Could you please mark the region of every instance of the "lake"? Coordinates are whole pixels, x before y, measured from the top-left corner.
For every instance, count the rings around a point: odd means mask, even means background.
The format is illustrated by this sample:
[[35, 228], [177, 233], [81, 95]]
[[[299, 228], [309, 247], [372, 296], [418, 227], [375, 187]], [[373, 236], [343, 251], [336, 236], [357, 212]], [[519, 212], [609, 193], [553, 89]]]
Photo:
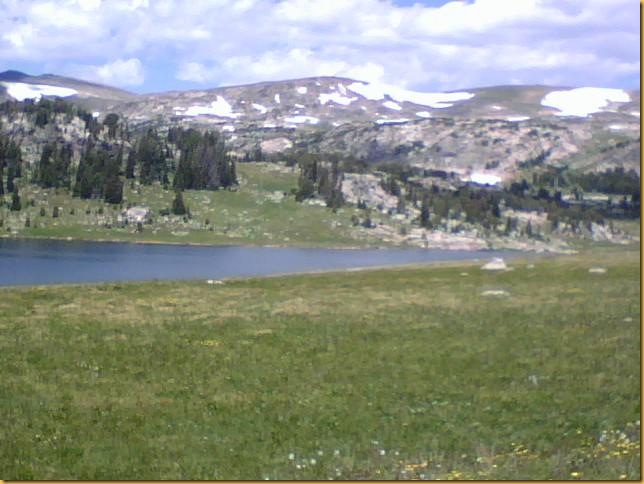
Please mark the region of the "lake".
[[143, 280], [214, 279], [249, 276], [260, 276], [299, 272], [328, 270], [476, 259], [487, 260], [493, 257], [509, 257], [513, 251], [472, 251], [417, 249], [337, 249], [216, 246], [207, 247], [193, 246], [23, 239], [0, 239], [0, 286]]

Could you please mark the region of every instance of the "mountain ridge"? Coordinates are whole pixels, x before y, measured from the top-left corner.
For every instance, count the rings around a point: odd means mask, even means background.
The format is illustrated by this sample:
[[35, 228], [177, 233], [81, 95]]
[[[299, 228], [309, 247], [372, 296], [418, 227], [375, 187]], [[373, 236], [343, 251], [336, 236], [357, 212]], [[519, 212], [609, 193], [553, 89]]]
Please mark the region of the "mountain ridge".
[[[259, 149], [269, 154], [298, 148], [314, 152], [341, 152], [372, 163], [392, 162], [418, 165], [427, 169], [445, 169], [465, 174], [480, 171], [505, 180], [517, 177], [522, 167], [536, 159], [547, 165], [575, 164], [590, 170], [618, 166], [639, 170], [639, 92], [605, 88], [574, 88], [540, 85], [507, 85], [482, 87], [438, 93], [412, 91], [337, 76], [320, 76], [182, 91], [136, 94], [102, 85], [51, 74], [32, 76], [16, 71], [0, 72], [0, 84], [4, 99], [11, 99], [10, 90], [20, 83], [19, 95], [48, 95], [39, 85], [46, 84], [56, 93], [58, 88], [74, 90], [75, 94], [65, 98], [93, 112], [100, 120], [110, 112], [120, 114], [134, 129], [152, 126], [164, 130], [173, 125], [220, 131], [235, 152], [253, 152]], [[551, 93], [574, 103], [561, 104], [560, 109], [543, 103]], [[565, 115], [565, 109], [582, 115]]]

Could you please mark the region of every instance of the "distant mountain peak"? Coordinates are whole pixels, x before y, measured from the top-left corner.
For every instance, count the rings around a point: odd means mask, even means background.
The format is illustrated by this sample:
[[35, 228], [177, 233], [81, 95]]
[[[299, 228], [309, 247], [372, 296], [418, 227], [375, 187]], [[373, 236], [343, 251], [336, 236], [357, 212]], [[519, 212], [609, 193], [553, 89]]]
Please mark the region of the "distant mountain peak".
[[26, 77], [30, 77], [29, 75], [23, 72], [15, 70], [7, 70], [5, 71], [0, 73], [0, 80], [13, 81], [17, 81], [22, 79]]

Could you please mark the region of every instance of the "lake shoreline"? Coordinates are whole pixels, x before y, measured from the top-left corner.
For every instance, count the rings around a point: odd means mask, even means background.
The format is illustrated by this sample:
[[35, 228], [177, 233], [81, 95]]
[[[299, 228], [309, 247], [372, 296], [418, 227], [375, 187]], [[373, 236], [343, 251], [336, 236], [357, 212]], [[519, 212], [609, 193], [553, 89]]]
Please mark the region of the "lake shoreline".
[[522, 251], [506, 250], [457, 250], [410, 248], [350, 248], [264, 247], [234, 245], [216, 246], [166, 244], [140, 244], [124, 242], [34, 238], [0, 238], [0, 285], [8, 286], [137, 281], [210, 280], [288, 275], [295, 274], [434, 264], [448, 262], [489, 260], [495, 257], [512, 258], [530, 255]]
[[68, 236], [64, 237], [56, 236], [36, 236], [22, 235], [18, 236], [12, 235], [0, 235], [0, 239], [11, 240], [62, 241], [60, 242], [103, 243], [134, 244], [139, 245], [202, 247], [232, 247], [265, 248], [319, 249], [340, 250], [388, 250], [392, 249], [401, 250], [439, 250], [468, 251], [472, 252], [483, 251], [514, 250], [528, 254], [537, 252], [533, 249], [476, 248], [475, 247], [461, 246], [457, 248], [433, 247], [425, 247], [410, 245], [332, 245], [285, 244], [255, 244], [238, 242], [224, 243], [178, 242], [166, 241], [109, 239], [102, 238], [90, 239], [79, 238]]

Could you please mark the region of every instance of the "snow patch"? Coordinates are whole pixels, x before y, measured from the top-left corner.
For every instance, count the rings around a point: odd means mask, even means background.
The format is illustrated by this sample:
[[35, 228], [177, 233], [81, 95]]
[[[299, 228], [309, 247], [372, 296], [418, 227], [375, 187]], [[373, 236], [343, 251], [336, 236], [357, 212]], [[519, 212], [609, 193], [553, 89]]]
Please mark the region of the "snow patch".
[[319, 121], [319, 119], [315, 117], [309, 116], [295, 116], [291, 117], [287, 117], [283, 119], [285, 122], [289, 123], [302, 124], [300, 123], [317, 124]]
[[280, 94], [278, 93], [274, 95], [274, 99], [276, 103], [280, 104], [281, 103], [280, 98]]
[[211, 106], [201, 106], [195, 105], [188, 107], [184, 114], [187, 116], [212, 115], [222, 117], [236, 118], [242, 115], [241, 114], [232, 112], [232, 106], [221, 96], [217, 95], [217, 99], [209, 104]]
[[337, 104], [345, 105], [345, 106], [358, 99], [357, 97], [347, 97], [343, 96], [339, 93], [335, 92], [336, 93], [323, 94], [325, 93], [319, 95], [318, 98], [321, 104], [325, 104], [330, 101], [331, 101]]
[[100, 116], [100, 112], [96, 111], [92, 112], [92, 117], [96, 119], [97, 118]]
[[306, 94], [308, 90], [309, 89], [305, 86], [300, 86], [296, 88], [297, 93], [302, 94]]
[[276, 124], [272, 123], [264, 123], [263, 126], [265, 128], [276, 128], [277, 126]]
[[409, 102], [434, 108], [444, 108], [452, 106], [451, 102], [467, 100], [473, 98], [474, 94], [466, 92], [438, 93], [412, 91], [396, 87], [373, 83], [354, 82], [348, 86], [348, 89], [370, 100], [382, 100], [387, 95], [396, 102]]
[[266, 107], [260, 104], [254, 103], [252, 103], [252, 107], [257, 110], [262, 114], [264, 114], [268, 111]]
[[417, 116], [423, 118], [430, 118], [432, 114], [427, 111], [420, 111], [415, 113], [416, 115]]
[[347, 90], [345, 86], [341, 83], [338, 83], [337, 85], [338, 89], [342, 95], [346, 96], [347, 94]]
[[630, 112], [629, 113], [629, 114], [636, 117], [640, 117], [640, 112], [638, 111], [632, 111]]
[[78, 92], [74, 89], [62, 87], [39, 84], [33, 84], [14, 82], [0, 82], [6, 89], [8, 94], [15, 99], [19, 101], [23, 101], [26, 99], [33, 99], [38, 100], [43, 96], [51, 96], [66, 97], [78, 94]]
[[304, 108], [305, 106], [301, 104], [295, 103], [295, 107], [300, 108]]
[[510, 116], [506, 118], [507, 121], [514, 122], [525, 121], [530, 119], [530, 117], [528, 116]]
[[620, 89], [587, 87], [561, 91], [553, 91], [547, 94], [541, 101], [541, 105], [554, 108], [560, 111], [555, 115], [562, 116], [578, 116], [585, 117], [592, 113], [600, 111], [607, 106], [609, 102], [629, 102], [631, 99], [627, 92]]
[[472, 173], [470, 176], [469, 181], [479, 184], [484, 185], [495, 185], [501, 182], [503, 180], [498, 176], [489, 174], [479, 173]]
[[393, 110], [399, 111], [402, 110], [402, 107], [398, 104], [392, 101], [387, 101], [383, 103], [383, 106]]
[[233, 132], [235, 131], [235, 127], [232, 125], [225, 125], [222, 127], [222, 131], [227, 132]]
[[503, 109], [503, 107], [498, 105], [491, 105], [490, 107], [492, 110], [499, 111]]
[[393, 119], [386, 119], [382, 118], [376, 120], [375, 123], [380, 125], [387, 124], [395, 124], [404, 123], [409, 121], [410, 120], [405, 118]]

